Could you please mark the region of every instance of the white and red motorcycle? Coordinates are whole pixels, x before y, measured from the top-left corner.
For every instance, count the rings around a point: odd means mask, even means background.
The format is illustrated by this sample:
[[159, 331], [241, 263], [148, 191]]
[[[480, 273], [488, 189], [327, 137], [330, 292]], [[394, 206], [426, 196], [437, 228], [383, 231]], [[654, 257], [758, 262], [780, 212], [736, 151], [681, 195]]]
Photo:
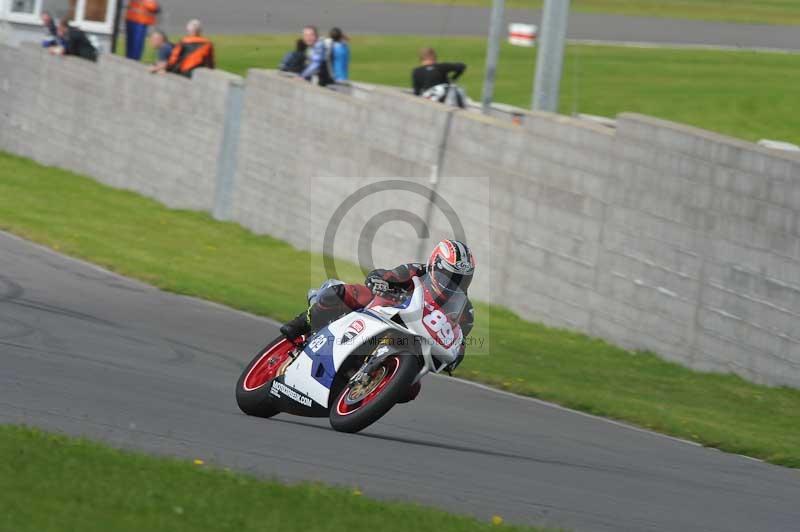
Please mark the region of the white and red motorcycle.
[[440, 373], [456, 360], [462, 348], [463, 334], [458, 322], [468, 300], [463, 292], [452, 295], [444, 305], [438, 304], [432, 294], [428, 276], [414, 278], [414, 289], [408, 292], [391, 292], [376, 293], [368, 307], [347, 314], [308, 337], [292, 341], [280, 336], [259, 352], [246, 368], [237, 382], [236, 397], [240, 410], [249, 415], [268, 418], [283, 412], [301, 416], [328, 417], [334, 430], [355, 433], [367, 427], [382, 417], [396, 404], [407, 400], [413, 386], [429, 372]]

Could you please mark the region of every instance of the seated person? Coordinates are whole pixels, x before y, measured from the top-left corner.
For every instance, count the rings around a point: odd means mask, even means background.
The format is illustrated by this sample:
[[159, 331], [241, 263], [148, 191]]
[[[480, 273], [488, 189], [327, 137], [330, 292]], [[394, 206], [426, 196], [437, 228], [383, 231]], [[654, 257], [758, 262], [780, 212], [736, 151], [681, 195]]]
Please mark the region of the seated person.
[[151, 73], [166, 73], [169, 60], [173, 50], [174, 46], [169, 40], [165, 32], [159, 29], [157, 29], [152, 32], [150, 39], [150, 44], [155, 49], [156, 61], [149, 69]]
[[300, 74], [303, 79], [311, 82], [316, 76], [317, 82], [320, 86], [326, 86], [334, 82], [329, 69], [328, 47], [326, 46], [325, 41], [319, 38], [318, 29], [314, 26], [306, 26], [303, 30], [303, 39], [308, 48], [307, 52], [308, 56], [308, 64]]
[[415, 95], [420, 96], [426, 91], [438, 85], [451, 83], [458, 79], [466, 69], [465, 63], [437, 63], [437, 55], [433, 48], [423, 48], [420, 52], [420, 58], [421, 66], [414, 69], [412, 73], [412, 84]]
[[167, 64], [167, 70], [187, 77], [191, 77], [195, 69], [202, 67], [211, 69], [215, 69], [214, 50], [212, 42], [208, 39], [202, 36], [202, 25], [199, 20], [193, 19], [187, 25], [187, 34], [174, 48]]
[[295, 46], [295, 50], [286, 53], [279, 66], [279, 71], [289, 72], [297, 74], [302, 73], [306, 66], [306, 53], [308, 46], [302, 39], [298, 39]]
[[45, 38], [42, 42], [42, 46], [46, 48], [57, 46], [61, 44], [58, 37], [56, 23], [49, 11], [42, 11], [40, 18], [45, 29]]
[[97, 50], [83, 31], [78, 28], [70, 26], [67, 19], [64, 18], [59, 20], [57, 27], [57, 35], [61, 44], [49, 48], [50, 52], [55, 55], [71, 55], [83, 58], [92, 61], [97, 61]]
[[349, 80], [350, 49], [347, 43], [348, 38], [339, 27], [335, 27], [330, 30], [329, 36], [329, 48], [331, 75], [336, 83], [344, 82]]

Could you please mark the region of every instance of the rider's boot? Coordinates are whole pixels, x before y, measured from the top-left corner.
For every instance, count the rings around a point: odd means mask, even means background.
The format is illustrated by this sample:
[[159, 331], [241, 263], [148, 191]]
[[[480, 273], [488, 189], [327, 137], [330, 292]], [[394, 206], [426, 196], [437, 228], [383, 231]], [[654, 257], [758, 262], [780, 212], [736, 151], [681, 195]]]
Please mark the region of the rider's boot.
[[303, 335], [308, 335], [311, 331], [309, 320], [309, 313], [305, 311], [280, 327], [280, 331], [284, 336], [290, 340], [294, 340]]

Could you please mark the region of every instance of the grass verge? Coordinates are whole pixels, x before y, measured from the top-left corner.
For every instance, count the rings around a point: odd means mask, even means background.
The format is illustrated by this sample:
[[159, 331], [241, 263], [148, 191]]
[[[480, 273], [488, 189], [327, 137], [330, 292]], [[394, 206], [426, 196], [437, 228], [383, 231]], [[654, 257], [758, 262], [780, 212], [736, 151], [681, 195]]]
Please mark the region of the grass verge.
[[384, 531], [433, 530], [451, 532], [494, 530], [534, 531], [530, 528], [493, 525], [412, 504], [378, 502], [362, 497], [357, 489], [334, 488], [311, 484], [288, 486], [191, 462], [159, 458], [121, 451], [82, 440], [53, 435], [22, 427], [0, 425], [0, 530], [19, 532], [42, 532], [70, 530], [85, 532], [126, 532], [283, 531]]
[[[201, 297], [247, 311], [280, 319], [291, 318], [302, 306], [309, 283], [322, 280], [322, 273], [310, 271], [311, 256], [267, 236], [257, 236], [232, 223], [218, 223], [204, 213], [172, 210], [134, 193], [112, 189], [66, 171], [46, 167], [0, 152], [0, 228], [170, 291]], [[542, 398], [591, 413], [619, 419], [732, 452], [746, 454], [786, 466], [800, 467], [800, 389], [761, 387], [731, 375], [698, 373], [662, 360], [652, 354], [629, 352], [586, 336], [527, 322], [505, 309], [478, 304], [475, 337], [491, 338], [491, 356], [468, 356], [457, 375], [525, 395]]]
[[[622, 112], [636, 112], [688, 124], [752, 141], [764, 138], [781, 139], [800, 144], [800, 113], [796, 113], [796, 88], [800, 83], [800, 54], [718, 51], [686, 49], [648, 49], [624, 47], [568, 46], [561, 89], [560, 111], [569, 114], [578, 112], [612, 117]], [[358, 35], [352, 38], [353, 59], [351, 77], [358, 81], [408, 87], [419, 47], [436, 46], [442, 60], [464, 61], [469, 68], [460, 82], [474, 100], [480, 99], [485, 61], [485, 39], [475, 37], [376, 36]], [[219, 68], [242, 75], [250, 68], [276, 68], [282, 56], [292, 43], [293, 36], [285, 35], [215, 36]], [[530, 106], [536, 50], [504, 44], [497, 73], [496, 100], [525, 108]]]
[[[800, 4], [794, 0], [573, 0], [571, 7], [572, 12], [582, 12], [652, 17], [686, 19], [743, 23], [752, 23], [782, 25], [800, 25]], [[490, 7], [493, 0], [382, 0], [393, 3], [426, 4], [478, 7]], [[543, 0], [506, 0], [506, 9], [541, 9]]]

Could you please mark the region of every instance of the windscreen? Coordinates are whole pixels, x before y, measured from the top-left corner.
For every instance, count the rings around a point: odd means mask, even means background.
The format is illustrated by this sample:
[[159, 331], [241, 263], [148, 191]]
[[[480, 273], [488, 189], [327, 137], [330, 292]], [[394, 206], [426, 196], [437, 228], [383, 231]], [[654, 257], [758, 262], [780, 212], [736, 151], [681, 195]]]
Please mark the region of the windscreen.
[[443, 313], [448, 317], [453, 324], [458, 324], [466, 307], [467, 301], [467, 295], [462, 289], [456, 286], [449, 289], [444, 294], [437, 297], [437, 291], [431, 285], [431, 274], [425, 274], [422, 279], [423, 285], [430, 294]]

